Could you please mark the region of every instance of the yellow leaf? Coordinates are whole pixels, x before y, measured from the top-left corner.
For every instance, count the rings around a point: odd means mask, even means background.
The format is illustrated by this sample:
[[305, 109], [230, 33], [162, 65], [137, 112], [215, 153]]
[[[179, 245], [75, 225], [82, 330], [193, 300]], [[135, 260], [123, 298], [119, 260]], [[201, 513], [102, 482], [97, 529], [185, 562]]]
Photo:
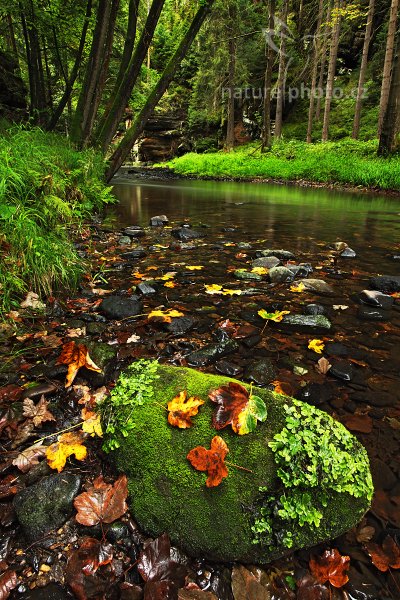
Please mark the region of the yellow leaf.
[[222, 286], [217, 284], [204, 284], [206, 289], [206, 293], [211, 294], [218, 294], [222, 293]]
[[96, 435], [99, 437], [103, 437], [103, 433], [101, 424], [100, 415], [86, 408], [82, 408], [82, 419], [83, 417], [84, 422], [82, 426], [82, 430], [87, 433], [93, 437]]
[[191, 417], [197, 415], [199, 407], [204, 404], [204, 400], [194, 396], [189, 398], [187, 396], [187, 390], [182, 391], [168, 403], [168, 422], [172, 425], [181, 428], [190, 428], [193, 424]]
[[299, 293], [303, 292], [306, 288], [306, 287], [301, 281], [298, 286], [294, 285], [290, 286], [290, 291], [293, 292], [299, 292]]
[[311, 339], [313, 340], [309, 340], [308, 349], [310, 349], [319, 354], [322, 354], [322, 352], [325, 346], [323, 341], [318, 339]]
[[193, 265], [191, 266], [186, 266], [185, 268], [188, 270], [193, 271], [205, 269], [203, 265]]
[[74, 454], [77, 460], [84, 460], [87, 454], [87, 448], [82, 444], [83, 438], [83, 432], [70, 432], [63, 434], [58, 437], [58, 441], [49, 446], [46, 451], [46, 456], [49, 466], [53, 469], [57, 469], [59, 473], [62, 471], [66, 463], [67, 458]]
[[142, 279], [147, 276], [146, 275], [137, 271], [136, 270], [133, 274], [133, 276], [137, 279]]
[[263, 267], [253, 267], [251, 271], [253, 273], [260, 275], [265, 275], [267, 274], [269, 270], [267, 268]]
[[166, 311], [158, 310], [154, 310], [149, 313], [148, 318], [149, 320], [155, 318], [159, 318], [164, 322], [170, 323], [172, 319], [171, 318], [184, 316], [184, 313], [181, 312], [174, 309], [169, 309]]
[[262, 310], [258, 311], [258, 315], [264, 319], [269, 320], [276, 322], [281, 322], [285, 314], [290, 314], [290, 311], [276, 311], [272, 313], [268, 313], [265, 309], [260, 309]]
[[163, 275], [163, 276], [155, 278], [158, 280], [167, 281], [174, 278], [176, 274], [176, 272], [169, 272]]
[[101, 370], [91, 359], [86, 345], [80, 344], [76, 344], [73, 340], [63, 345], [61, 354], [57, 360], [57, 364], [64, 364], [68, 365], [68, 369], [65, 387], [70, 387], [75, 378], [78, 371], [81, 367], [85, 367], [96, 372], [101, 372]]
[[168, 282], [164, 283], [164, 287], [171, 288], [173, 288], [177, 286], [177, 283], [176, 283], [172, 281], [166, 281]]
[[222, 295], [241, 295], [243, 291], [235, 289], [223, 288], [222, 291]]

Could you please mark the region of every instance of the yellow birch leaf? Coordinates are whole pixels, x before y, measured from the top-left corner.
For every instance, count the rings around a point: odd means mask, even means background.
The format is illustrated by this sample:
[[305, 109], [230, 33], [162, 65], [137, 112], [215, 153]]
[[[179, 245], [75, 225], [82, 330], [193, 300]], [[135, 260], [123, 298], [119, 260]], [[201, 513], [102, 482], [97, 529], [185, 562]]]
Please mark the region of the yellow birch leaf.
[[323, 351], [325, 346], [323, 341], [318, 339], [311, 339], [313, 340], [309, 340], [308, 349], [310, 349], [319, 354], [322, 354]]
[[149, 320], [154, 318], [158, 318], [162, 320], [164, 322], [170, 323], [173, 317], [180, 317], [185, 315], [181, 312], [174, 309], [169, 309], [166, 311], [158, 310], [154, 310], [149, 313], [148, 318]]
[[185, 268], [188, 270], [193, 271], [205, 269], [203, 265], [193, 265], [191, 266], [186, 266]]
[[83, 432], [79, 431], [77, 432], [70, 432], [63, 434], [58, 437], [58, 441], [49, 446], [46, 451], [46, 456], [49, 466], [53, 469], [57, 469], [58, 473], [62, 471], [66, 463], [67, 458], [74, 454], [77, 460], [84, 460], [87, 454], [87, 448], [82, 444], [83, 438]]
[[292, 292], [296, 292], [300, 293], [304, 291], [306, 288], [306, 287], [301, 281], [297, 286], [295, 285], [290, 286], [290, 291]]
[[81, 414], [84, 421], [82, 425], [82, 431], [89, 434], [93, 437], [96, 435], [99, 437], [103, 437], [103, 433], [101, 424], [100, 415], [95, 412], [83, 407]]

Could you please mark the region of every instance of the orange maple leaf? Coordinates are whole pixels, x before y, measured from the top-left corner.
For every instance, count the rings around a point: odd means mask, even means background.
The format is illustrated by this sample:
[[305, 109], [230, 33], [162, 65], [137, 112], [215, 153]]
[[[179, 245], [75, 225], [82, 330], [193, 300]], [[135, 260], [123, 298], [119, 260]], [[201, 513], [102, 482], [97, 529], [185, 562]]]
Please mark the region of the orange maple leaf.
[[336, 548], [332, 550], [326, 550], [321, 557], [311, 558], [309, 564], [310, 570], [313, 576], [322, 584], [328, 581], [336, 588], [340, 588], [346, 584], [349, 579], [347, 573], [350, 566], [350, 556], [342, 556]]
[[71, 386], [78, 372], [79, 368], [84, 367], [97, 372], [101, 372], [101, 370], [91, 359], [86, 345], [77, 345], [73, 340], [63, 345], [62, 351], [56, 363], [57, 364], [64, 364], [68, 365], [68, 371], [65, 386], [66, 388]]
[[196, 415], [200, 406], [204, 404], [204, 400], [194, 396], [189, 398], [187, 396], [187, 390], [182, 391], [168, 403], [168, 422], [172, 425], [181, 428], [190, 428], [193, 424], [191, 417]]
[[211, 449], [209, 450], [201, 446], [197, 446], [188, 453], [187, 458], [191, 463], [194, 468], [200, 471], [207, 471], [208, 476], [206, 482], [206, 487], [214, 487], [219, 485], [222, 481], [222, 479], [228, 477], [228, 470], [225, 464], [225, 458], [229, 451], [228, 446], [220, 436], [215, 436], [211, 442]]

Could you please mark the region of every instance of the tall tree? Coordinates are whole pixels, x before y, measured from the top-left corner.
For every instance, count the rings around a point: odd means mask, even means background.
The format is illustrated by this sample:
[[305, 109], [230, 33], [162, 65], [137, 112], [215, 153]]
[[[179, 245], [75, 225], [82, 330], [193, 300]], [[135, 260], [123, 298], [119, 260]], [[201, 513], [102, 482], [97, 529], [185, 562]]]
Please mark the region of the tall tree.
[[275, 130], [274, 134], [277, 139], [281, 138], [282, 134], [283, 111], [286, 67], [286, 50], [287, 24], [289, 4], [289, 0], [283, 0], [281, 15], [280, 29], [279, 33], [280, 37], [279, 63], [277, 84], [276, 105], [275, 126]]
[[332, 29], [330, 25], [331, 17], [331, 12], [332, 8], [331, 4], [331, 0], [328, 0], [328, 3], [326, 19], [324, 26], [322, 47], [321, 52], [319, 72], [318, 85], [318, 90], [316, 106], [315, 111], [315, 117], [316, 121], [319, 121], [321, 116], [321, 106], [323, 97], [323, 93], [325, 76], [326, 65], [328, 44], [332, 33]]
[[389, 97], [391, 75], [395, 43], [395, 38], [399, 6], [399, 0], [392, 0], [389, 16], [387, 39], [382, 81], [380, 101], [378, 123], [378, 137], [381, 137], [383, 121], [385, 115]]
[[364, 86], [366, 77], [366, 73], [368, 61], [368, 56], [370, 44], [375, 6], [375, 0], [369, 0], [369, 6], [367, 16], [367, 20], [365, 32], [361, 64], [358, 85], [353, 126], [352, 137], [356, 140], [359, 135], [362, 101], [364, 93]]
[[325, 104], [324, 117], [322, 133], [322, 141], [327, 141], [329, 133], [329, 125], [331, 105], [333, 95], [334, 81], [336, 69], [339, 41], [341, 21], [341, 14], [342, 0], [335, 0], [334, 9], [332, 14], [334, 21], [332, 37], [329, 57]]
[[228, 93], [227, 116], [226, 150], [230, 151], [234, 148], [235, 142], [235, 97], [234, 93], [236, 62], [236, 46], [235, 39], [231, 37], [228, 42], [229, 54], [228, 83]]
[[316, 29], [313, 39], [313, 44], [314, 48], [313, 55], [312, 78], [311, 83], [308, 117], [307, 136], [307, 142], [311, 144], [312, 138], [312, 129], [313, 125], [315, 101], [318, 70], [319, 61], [321, 57], [321, 49], [322, 45], [321, 40], [321, 29], [324, 7], [324, 0], [319, 0], [319, 5]]
[[275, 52], [273, 42], [275, 20], [276, 0], [269, 0], [268, 40], [267, 57], [267, 62], [264, 80], [264, 90], [263, 117], [262, 140], [262, 151], [269, 150], [272, 144], [271, 125], [271, 105], [272, 79], [273, 65], [275, 58]]
[[397, 52], [395, 52], [391, 81], [386, 109], [382, 122], [381, 132], [379, 141], [378, 154], [384, 156], [391, 154], [399, 150], [400, 144], [399, 136], [400, 130], [400, 41], [400, 34], [397, 35]]

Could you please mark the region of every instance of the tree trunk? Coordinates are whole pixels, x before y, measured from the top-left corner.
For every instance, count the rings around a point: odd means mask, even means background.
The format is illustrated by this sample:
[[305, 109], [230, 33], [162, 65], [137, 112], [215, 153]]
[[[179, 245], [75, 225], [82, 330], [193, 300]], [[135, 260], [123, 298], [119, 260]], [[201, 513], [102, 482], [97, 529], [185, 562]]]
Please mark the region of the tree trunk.
[[158, 22], [164, 5], [166, 0], [153, 0], [153, 2], [140, 39], [136, 48], [125, 71], [123, 79], [118, 89], [114, 91], [112, 104], [108, 112], [101, 120], [97, 129], [95, 138], [97, 143], [105, 153], [111, 141], [117, 130], [125, 109], [128, 104], [133, 88], [140, 73], [140, 69], [147, 54], [147, 51], [153, 38], [155, 29]]
[[375, 5], [375, 0], [369, 0], [369, 6], [368, 10], [364, 41], [361, 65], [360, 70], [354, 118], [352, 136], [354, 139], [358, 139], [359, 134], [362, 102], [364, 91], [364, 86], [368, 61], [368, 57], [372, 28]]
[[[269, 43], [267, 51], [267, 63], [264, 82], [264, 107], [263, 120], [262, 143], [261, 151], [269, 150], [272, 144], [271, 127], [271, 98], [272, 78], [272, 74], [274, 58], [274, 50], [271, 43]], [[269, 38], [273, 38], [274, 30], [276, 0], [270, 0], [268, 30]]]
[[28, 8], [24, 8], [28, 13], [28, 19], [25, 18], [24, 9], [20, 3], [22, 28], [25, 41], [28, 67], [30, 94], [30, 112], [32, 117], [37, 124], [42, 124], [44, 117], [44, 113], [47, 107], [43, 67], [38, 33], [35, 24], [35, 15], [33, 2], [31, 1]]
[[129, 4], [128, 21], [123, 51], [116, 80], [111, 97], [112, 99], [115, 93], [121, 85], [125, 72], [129, 64], [134, 48], [136, 37], [137, 24], [139, 1], [141, 0], [130, 0]]
[[230, 151], [234, 148], [235, 142], [235, 107], [234, 88], [235, 78], [236, 56], [236, 46], [235, 41], [232, 37], [229, 41], [229, 74], [228, 87], [229, 91], [227, 109], [227, 123], [226, 146], [226, 150]]
[[58, 105], [54, 111], [46, 128], [48, 131], [52, 131], [56, 126], [62, 114], [65, 107], [70, 99], [73, 87], [79, 71], [86, 39], [87, 32], [89, 25], [92, 8], [92, 0], [88, 0], [87, 5], [85, 19], [82, 29], [79, 45], [72, 70], [67, 82], [63, 95]]
[[322, 141], [328, 141], [329, 127], [330, 113], [336, 66], [338, 50], [340, 30], [341, 20], [341, 16], [339, 11], [342, 5], [342, 0], [335, 0], [334, 11], [334, 16], [335, 20], [333, 28], [328, 69], [325, 104], [323, 128], [322, 133]]
[[385, 115], [389, 97], [391, 74], [395, 42], [395, 37], [398, 13], [399, 5], [399, 0], [392, 0], [391, 4], [388, 29], [387, 40], [384, 65], [380, 101], [378, 124], [378, 137], [380, 138], [382, 131], [383, 120]]
[[314, 115], [315, 97], [319, 62], [321, 50], [321, 29], [324, 6], [324, 0], [319, 0], [319, 5], [316, 29], [316, 32], [313, 40], [314, 44], [313, 64], [309, 106], [307, 134], [307, 143], [311, 143], [312, 139], [312, 130]]
[[400, 51], [400, 34], [397, 41], [397, 52], [394, 58], [390, 89], [386, 110], [382, 123], [382, 128], [379, 141], [378, 154], [384, 156], [394, 153], [399, 150], [399, 142], [398, 137], [400, 130], [400, 59], [399, 55]]
[[277, 100], [275, 122], [275, 138], [280, 139], [282, 135], [283, 108], [284, 100], [285, 78], [285, 72], [286, 62], [285, 58], [286, 46], [285, 39], [286, 41], [286, 30], [289, 4], [289, 0], [283, 0], [283, 4], [281, 16], [280, 41], [279, 65], [277, 87]]
[[327, 11], [325, 29], [323, 38], [323, 42], [320, 60], [320, 69], [318, 85], [318, 93], [315, 113], [315, 117], [316, 121], [320, 121], [321, 113], [322, 93], [324, 86], [324, 82], [326, 62], [327, 54], [328, 42], [331, 32], [331, 28], [326, 25], [330, 22], [331, 16], [331, 0], [328, 0], [328, 4]]
[[10, 48], [14, 57], [15, 61], [17, 65], [18, 74], [20, 75], [20, 67], [18, 51], [15, 34], [14, 26], [12, 16], [11, 14], [7, 14], [7, 18], [6, 16], [8, 26], [9, 34], [8, 39], [9, 37], [9, 42]]
[[138, 115], [111, 157], [109, 163], [106, 175], [107, 181], [110, 181], [113, 176], [124, 162], [138, 137], [142, 133], [146, 123], [151, 114], [173, 79], [176, 72], [180, 64], [185, 57], [199, 30], [211, 8], [216, 0], [204, 0], [200, 6], [189, 28], [174, 54], [169, 60], [161, 77]]

